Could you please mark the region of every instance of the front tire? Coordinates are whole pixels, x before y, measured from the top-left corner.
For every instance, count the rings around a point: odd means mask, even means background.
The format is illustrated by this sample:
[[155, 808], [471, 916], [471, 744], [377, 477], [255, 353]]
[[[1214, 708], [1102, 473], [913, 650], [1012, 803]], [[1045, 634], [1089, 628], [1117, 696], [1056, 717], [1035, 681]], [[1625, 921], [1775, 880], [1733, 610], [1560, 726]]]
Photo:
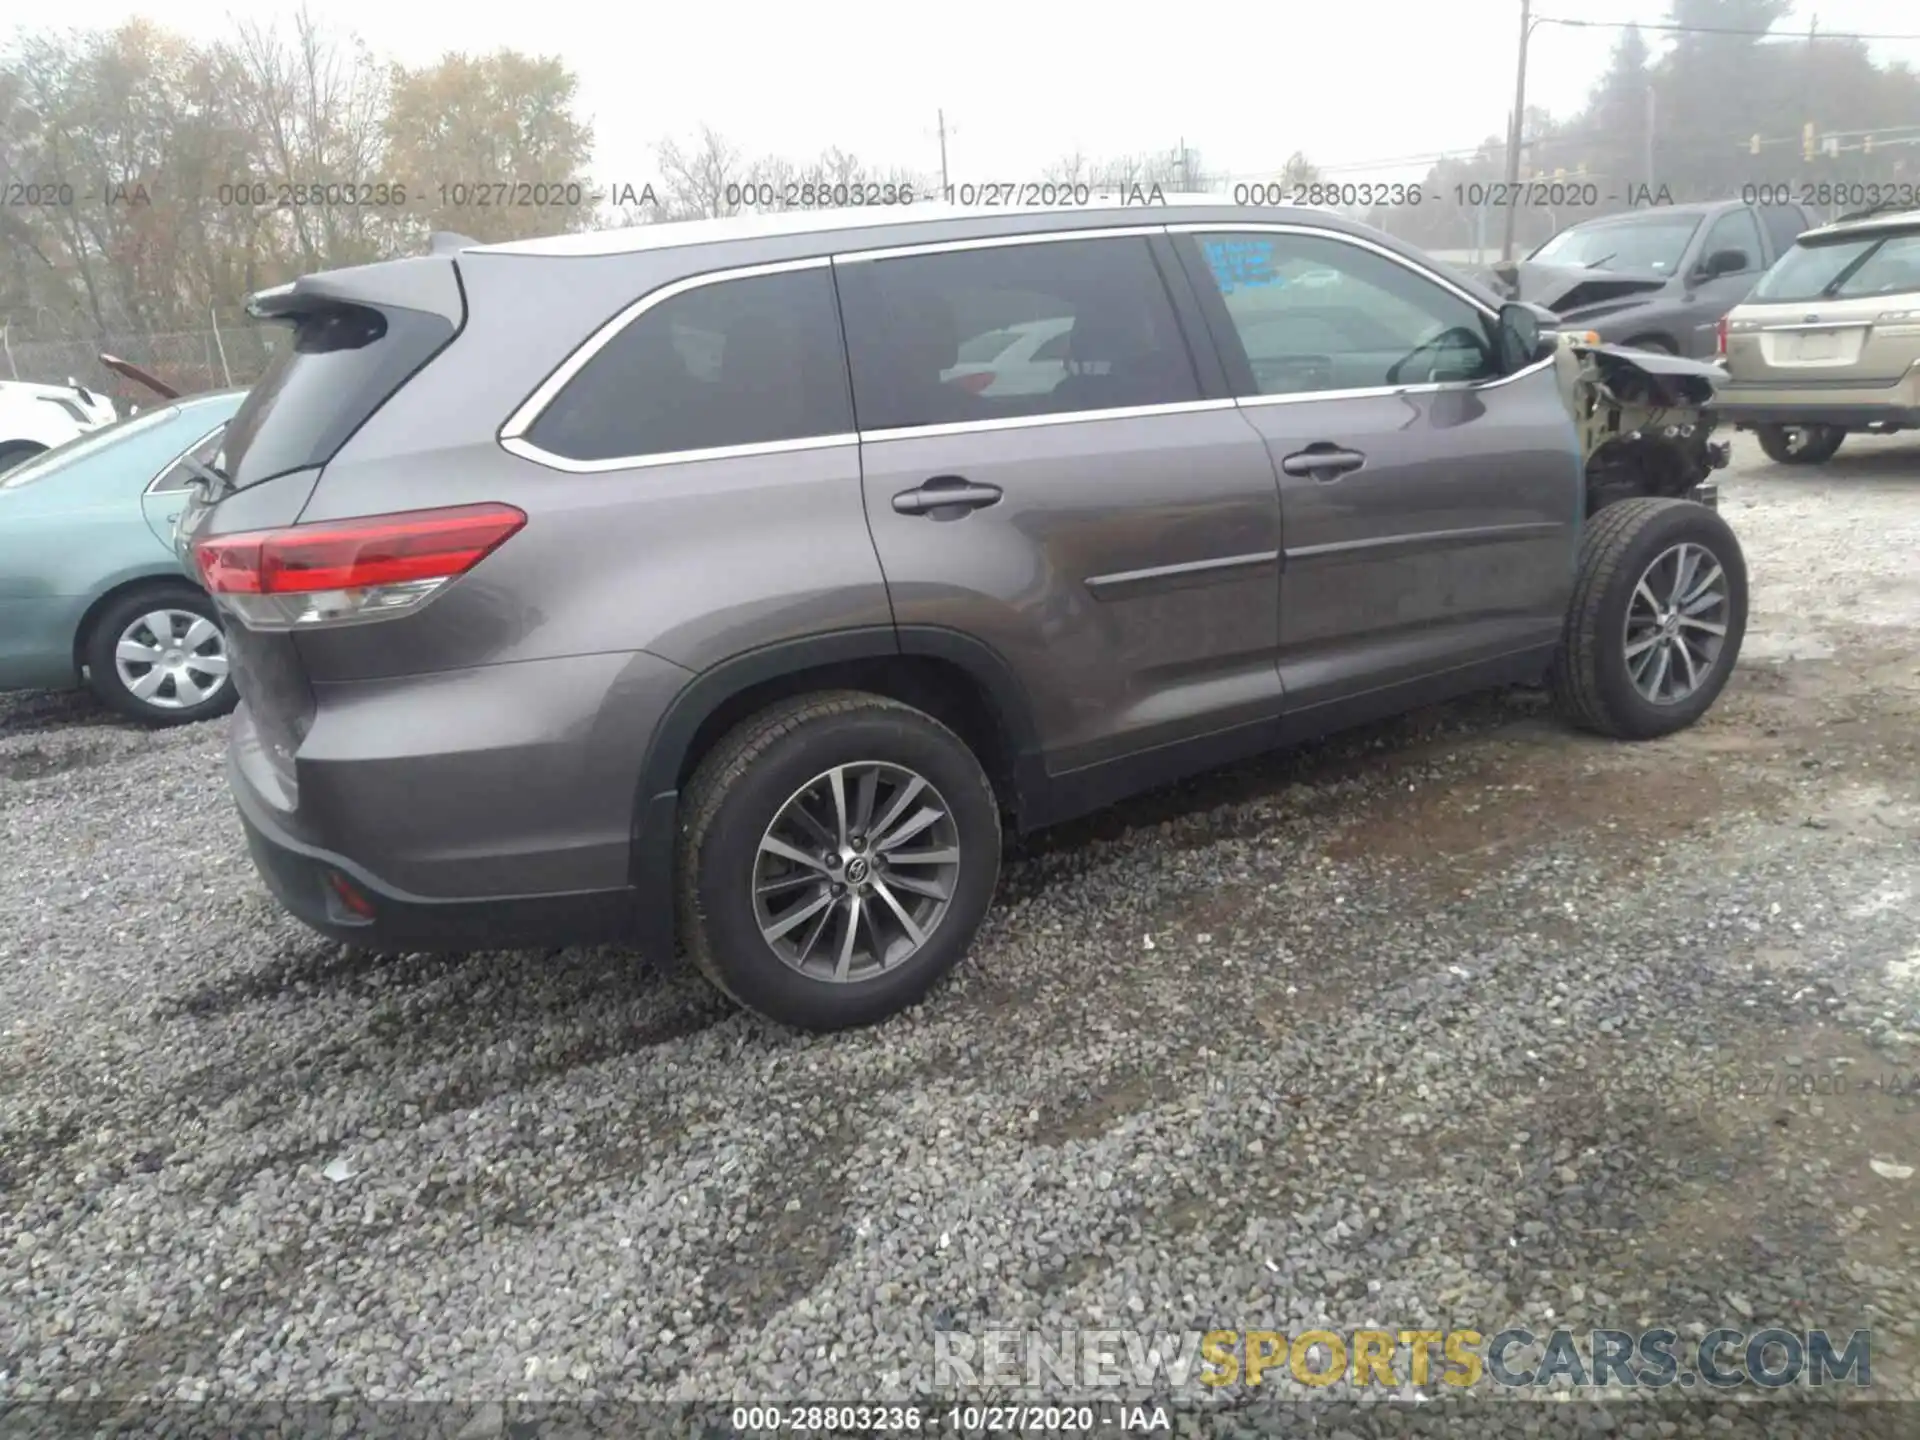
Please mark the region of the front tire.
[[1648, 740], [1694, 724], [1716, 701], [1737, 660], [1748, 614], [1748, 578], [1743, 555], [1733, 531], [1715, 511], [1693, 502], [1662, 498], [1635, 498], [1606, 507], [1590, 518], [1580, 546], [1576, 583], [1551, 681], [1558, 709], [1580, 727], [1616, 738]]
[[813, 694], [781, 702], [741, 723], [703, 760], [687, 788], [678, 862], [678, 924], [693, 959], [710, 981], [738, 1003], [775, 1022], [809, 1030], [832, 1031], [875, 1023], [915, 1003], [965, 955], [988, 909], [998, 877], [1001, 841], [998, 804], [980, 762], [954, 733], [929, 715], [882, 696], [850, 691]]
[[1765, 454], [1776, 463], [1794, 465], [1815, 465], [1824, 463], [1836, 453], [1845, 439], [1846, 431], [1834, 426], [1818, 424], [1805, 426], [1763, 425], [1755, 427], [1755, 434]]
[[106, 706], [152, 727], [168, 727], [214, 718], [232, 711], [239, 698], [229, 672], [225, 639], [216, 608], [204, 593], [183, 585], [163, 584], [136, 589], [108, 603], [94, 620], [83, 651], [89, 687]]

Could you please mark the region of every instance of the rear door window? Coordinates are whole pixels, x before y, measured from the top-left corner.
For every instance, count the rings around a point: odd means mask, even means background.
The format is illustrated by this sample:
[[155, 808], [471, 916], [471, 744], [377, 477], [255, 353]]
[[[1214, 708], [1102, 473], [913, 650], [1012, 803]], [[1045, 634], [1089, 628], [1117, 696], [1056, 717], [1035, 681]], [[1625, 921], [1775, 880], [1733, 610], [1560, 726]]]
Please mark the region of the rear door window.
[[722, 280], [683, 291], [641, 311], [575, 374], [526, 432], [527, 442], [550, 454], [575, 461], [604, 462], [852, 434], [852, 408], [830, 270], [823, 264], [802, 269]]
[[[1164, 283], [1144, 236], [1018, 243], [873, 260], [850, 259], [837, 264], [860, 429], [879, 430], [1190, 402], [1200, 398], [1199, 382]], [[1026, 362], [1008, 384], [981, 392], [955, 374], [964, 340], [1045, 321], [1065, 330], [1063, 361], [1051, 369]]]

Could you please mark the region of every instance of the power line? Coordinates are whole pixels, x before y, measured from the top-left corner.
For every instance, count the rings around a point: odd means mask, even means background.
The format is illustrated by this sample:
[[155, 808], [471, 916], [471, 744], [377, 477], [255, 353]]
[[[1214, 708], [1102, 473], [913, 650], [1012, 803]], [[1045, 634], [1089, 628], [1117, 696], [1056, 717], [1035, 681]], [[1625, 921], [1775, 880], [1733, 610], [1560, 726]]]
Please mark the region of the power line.
[[[1803, 37], [1780, 31], [1706, 25], [1689, 25], [1661, 22], [1597, 21], [1545, 16], [1538, 16], [1533, 19], [1534, 24], [1551, 24], [1573, 28], [1614, 29], [1635, 29], [1678, 34], [1705, 34], [1780, 39], [1798, 39]], [[1820, 32], [1819, 38], [1825, 40], [1893, 41], [1920, 41], [1919, 33], [1849, 32]]]

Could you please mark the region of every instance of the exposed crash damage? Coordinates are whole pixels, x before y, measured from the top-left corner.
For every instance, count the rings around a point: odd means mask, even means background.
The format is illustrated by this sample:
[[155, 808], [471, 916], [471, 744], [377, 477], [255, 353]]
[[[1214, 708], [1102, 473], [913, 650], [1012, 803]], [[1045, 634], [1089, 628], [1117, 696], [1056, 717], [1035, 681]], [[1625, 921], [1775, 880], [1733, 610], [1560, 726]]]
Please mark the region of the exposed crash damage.
[[1640, 496], [1687, 498], [1715, 506], [1718, 493], [1709, 476], [1728, 462], [1729, 446], [1710, 440], [1716, 423], [1712, 412], [1715, 372], [1710, 366], [1687, 359], [1605, 345], [1562, 332], [1553, 358], [1561, 391], [1574, 418], [1586, 467], [1589, 514], [1618, 501]]

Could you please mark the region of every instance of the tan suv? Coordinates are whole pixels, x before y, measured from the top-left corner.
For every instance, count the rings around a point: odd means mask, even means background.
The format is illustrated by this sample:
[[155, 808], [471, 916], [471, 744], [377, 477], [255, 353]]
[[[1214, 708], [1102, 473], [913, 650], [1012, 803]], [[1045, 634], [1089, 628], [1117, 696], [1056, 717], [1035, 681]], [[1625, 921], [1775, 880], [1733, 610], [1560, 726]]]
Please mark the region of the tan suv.
[[1766, 454], [1779, 463], [1818, 464], [1832, 457], [1849, 431], [1888, 433], [1920, 425], [1920, 209], [1853, 217], [1804, 233], [1722, 322], [1721, 352], [1728, 378], [1719, 386], [1715, 409], [1724, 421], [1755, 432]]

